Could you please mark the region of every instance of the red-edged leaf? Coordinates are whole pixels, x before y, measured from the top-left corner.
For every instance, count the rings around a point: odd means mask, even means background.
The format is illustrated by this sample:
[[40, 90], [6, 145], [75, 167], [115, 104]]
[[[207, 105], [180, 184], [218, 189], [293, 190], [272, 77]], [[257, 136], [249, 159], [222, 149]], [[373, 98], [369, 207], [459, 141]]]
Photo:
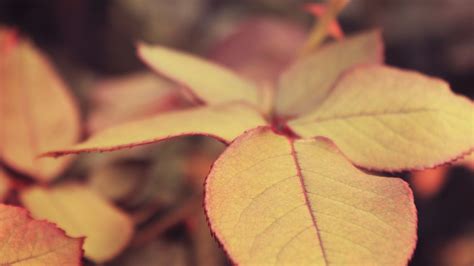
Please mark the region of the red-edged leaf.
[[48, 152], [47, 155], [52, 156], [57, 156], [74, 153], [102, 151], [109, 151], [158, 142], [164, 140], [180, 136], [199, 135], [209, 136], [226, 143], [231, 141], [246, 130], [262, 125], [267, 124], [261, 115], [254, 108], [244, 104], [235, 103], [233, 104], [220, 105], [205, 107], [200, 107], [161, 114], [155, 117], [125, 124], [107, 129], [94, 135], [86, 141], [70, 147]]
[[75, 236], [85, 236], [84, 248], [86, 257], [98, 263], [109, 260], [118, 255], [126, 246], [130, 240], [133, 233], [133, 224], [130, 218], [123, 212], [116, 208], [93, 191], [83, 186], [75, 184], [70, 184], [49, 188], [33, 187], [22, 191], [20, 195], [21, 201], [32, 214], [33, 216], [55, 222], [70, 235]]
[[332, 90], [324, 102], [312, 113], [304, 117], [289, 122], [289, 126], [298, 134], [304, 137], [324, 136], [332, 139], [348, 158], [361, 167], [372, 169], [393, 171], [428, 168], [453, 160], [474, 150], [474, 105], [471, 100], [453, 93], [444, 81], [422, 75], [412, 71], [404, 71], [386, 66], [370, 65], [356, 68], [345, 75]]
[[53, 224], [46, 221], [33, 220], [23, 208], [16, 207], [0, 204], [0, 265], [81, 265], [83, 238], [72, 238], [66, 235], [63, 230], [59, 229]]
[[341, 265], [348, 264], [405, 265], [413, 252], [416, 242], [416, 212], [411, 191], [406, 183], [399, 179], [370, 175], [361, 171], [348, 162], [328, 139], [293, 140], [264, 128], [258, 128], [247, 133], [235, 140], [215, 163], [207, 179], [205, 187], [205, 206], [212, 230], [235, 263], [241, 265]]

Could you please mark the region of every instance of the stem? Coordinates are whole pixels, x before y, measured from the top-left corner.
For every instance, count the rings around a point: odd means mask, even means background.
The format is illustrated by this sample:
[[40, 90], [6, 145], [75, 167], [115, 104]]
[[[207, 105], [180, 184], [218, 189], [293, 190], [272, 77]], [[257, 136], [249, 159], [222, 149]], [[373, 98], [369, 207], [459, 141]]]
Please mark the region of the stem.
[[301, 51], [300, 56], [303, 56], [308, 54], [315, 50], [324, 40], [328, 33], [328, 28], [330, 24], [337, 16], [346, 5], [348, 4], [349, 0], [329, 0], [328, 5], [327, 12], [324, 13], [318, 20], [311, 31], [308, 38]]

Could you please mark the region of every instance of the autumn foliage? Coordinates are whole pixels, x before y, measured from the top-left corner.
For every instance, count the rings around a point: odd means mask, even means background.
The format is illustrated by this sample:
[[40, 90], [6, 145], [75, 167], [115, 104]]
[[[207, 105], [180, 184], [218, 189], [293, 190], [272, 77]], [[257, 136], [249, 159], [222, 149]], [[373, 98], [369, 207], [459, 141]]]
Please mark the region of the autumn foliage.
[[[78, 265], [82, 256], [97, 263], [107, 262], [120, 254], [129, 244], [144, 241], [146, 235], [133, 239], [136, 222], [141, 216], [131, 217], [110, 201], [131, 197], [136, 180], [120, 179], [120, 172], [107, 169], [100, 174], [124, 186], [102, 187], [104, 194], [83, 183], [67, 182], [59, 184], [52, 182], [67, 169], [74, 157], [62, 155], [120, 150], [195, 135], [214, 138], [228, 146], [213, 164], [204, 184], [204, 208], [210, 230], [233, 263], [241, 265], [309, 265], [351, 264], [404, 265], [411, 259], [417, 240], [417, 215], [412, 191], [406, 182], [387, 174], [431, 168], [460, 159], [474, 150], [474, 105], [468, 98], [453, 93], [445, 81], [413, 71], [387, 66], [384, 62], [381, 30], [371, 30], [345, 37], [335, 18], [348, 1], [333, 0], [328, 6], [314, 5], [306, 8], [320, 18], [305, 42], [289, 47], [291, 59], [282, 59], [274, 66], [256, 56], [263, 51], [256, 48], [250, 65], [225, 56], [224, 48], [210, 56], [218, 63], [167, 47], [141, 42], [136, 45], [138, 57], [158, 75], [133, 76], [122, 81], [100, 83], [102, 93], [96, 99], [105, 107], [94, 112], [87, 128], [91, 136], [79, 142], [81, 128], [77, 103], [45, 55], [25, 38], [6, 28], [0, 31], [0, 160], [9, 170], [0, 172], [0, 199], [6, 199], [13, 190], [21, 207], [0, 204], [0, 264]], [[142, 96], [123, 105], [112, 106], [113, 102], [127, 101], [128, 94], [119, 90], [135, 85]], [[416, 181], [415, 187], [432, 193], [437, 185]], [[31, 177], [34, 182], [12, 177], [11, 172]], [[112, 95], [107, 91], [109, 87], [120, 87]], [[255, 72], [250, 66], [264, 66]]]

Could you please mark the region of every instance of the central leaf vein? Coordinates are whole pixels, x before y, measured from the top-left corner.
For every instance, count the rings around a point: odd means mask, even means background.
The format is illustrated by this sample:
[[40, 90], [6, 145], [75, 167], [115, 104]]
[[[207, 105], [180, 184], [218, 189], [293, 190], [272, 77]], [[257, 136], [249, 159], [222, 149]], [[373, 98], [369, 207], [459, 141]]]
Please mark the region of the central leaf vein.
[[298, 159], [296, 150], [294, 145], [294, 141], [293, 140], [289, 140], [289, 141], [291, 148], [291, 155], [294, 161], [296, 167], [297, 175], [299, 179], [302, 190], [304, 197], [305, 203], [309, 211], [312, 222], [312, 226], [314, 227], [321, 251], [325, 264], [325, 265], [329, 265], [329, 262], [327, 256], [322, 239], [315, 215], [314, 214], [313, 207], [309, 199], [308, 192], [302, 172], [302, 169]]

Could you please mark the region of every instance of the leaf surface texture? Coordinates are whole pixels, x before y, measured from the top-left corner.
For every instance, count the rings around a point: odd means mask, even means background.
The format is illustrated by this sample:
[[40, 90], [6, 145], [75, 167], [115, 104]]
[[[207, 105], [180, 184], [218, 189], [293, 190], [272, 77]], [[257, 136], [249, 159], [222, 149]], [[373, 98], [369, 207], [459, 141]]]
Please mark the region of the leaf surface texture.
[[86, 236], [84, 247], [86, 257], [98, 263], [109, 260], [120, 253], [128, 243], [133, 233], [133, 224], [127, 215], [114, 207], [108, 202], [89, 189], [83, 186], [74, 184], [70, 184], [48, 189], [49, 188], [34, 187], [21, 193], [21, 200], [25, 207], [31, 212], [34, 217], [51, 221], [56, 223], [60, 226], [71, 236]]
[[474, 147], [474, 105], [469, 99], [453, 94], [444, 81], [429, 77], [410, 71], [404, 71], [384, 66], [371, 65], [358, 68], [346, 74], [335, 87], [321, 106], [309, 115], [289, 122], [290, 127], [298, 134], [303, 137], [325, 136], [333, 140], [340, 149], [356, 164], [364, 168], [394, 171], [432, 167], [457, 158], [471, 151]]
[[416, 212], [411, 191], [403, 180], [370, 175], [360, 171], [344, 158], [330, 141], [322, 138], [307, 140], [291, 140], [284, 136], [278, 135], [265, 128], [258, 128], [247, 133], [237, 139], [221, 156], [214, 165], [206, 183], [205, 206], [212, 230], [235, 263], [243, 265], [325, 265], [352, 264], [401, 265], [406, 264], [412, 253], [416, 242]]

